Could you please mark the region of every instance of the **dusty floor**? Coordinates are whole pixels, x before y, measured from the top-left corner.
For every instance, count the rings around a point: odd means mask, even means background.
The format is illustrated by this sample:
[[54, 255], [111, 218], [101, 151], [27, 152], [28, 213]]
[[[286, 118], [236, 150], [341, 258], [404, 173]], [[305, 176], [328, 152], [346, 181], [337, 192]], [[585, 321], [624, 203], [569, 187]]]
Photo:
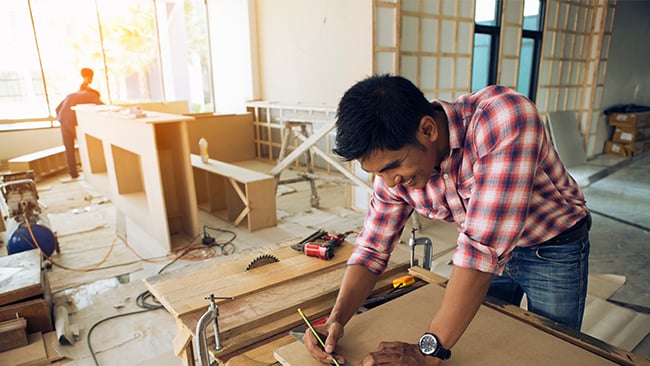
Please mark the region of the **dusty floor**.
[[[146, 258], [134, 249], [146, 243], [138, 242], [146, 239], [135, 234], [127, 238], [128, 243], [116, 237], [116, 226], [120, 216], [110, 202], [82, 181], [62, 184], [58, 176], [38, 183], [40, 198], [47, 207], [43, 215], [57, 232], [62, 252], [53, 257], [55, 265], [47, 272], [57, 304], [67, 307], [71, 324], [79, 328], [80, 337], [73, 346], [58, 346], [59, 351], [73, 361], [69, 365], [93, 365], [87, 341], [88, 330], [100, 321], [116, 315], [121, 317], [104, 321], [93, 329], [91, 341], [99, 365], [124, 365], [125, 354], [129, 365], [176, 365], [181, 364], [171, 350], [175, 329], [173, 318], [162, 309], [130, 315], [123, 314], [142, 311], [135, 301], [145, 290], [140, 280], [164, 270], [170, 271], [210, 257], [224, 262], [253, 253], [262, 253], [281, 242], [307, 236], [317, 229], [338, 232], [360, 229], [364, 214], [344, 209], [343, 187], [332, 183], [319, 182], [320, 208], [310, 208], [308, 184], [302, 183], [286, 186], [286, 193], [278, 196], [278, 226], [251, 234], [202, 211], [199, 219], [218, 243], [226, 243], [234, 236], [234, 253], [226, 256], [218, 245], [210, 249], [195, 250], [177, 261], [172, 257]], [[645, 269], [650, 261], [647, 250], [650, 234], [650, 154], [633, 159], [619, 159], [606, 156], [591, 162], [589, 167], [581, 167], [572, 172], [581, 183], [594, 217], [591, 240], [590, 272], [624, 275], [627, 282], [610, 297], [610, 301], [645, 314], [650, 307], [650, 273]], [[434, 255], [454, 246], [455, 230], [448, 224], [434, 223], [421, 219], [422, 229], [418, 234], [430, 237], [434, 244]], [[650, 341], [647, 336], [633, 351], [646, 357], [650, 354]], [[2, 233], [0, 248], [5, 251], [6, 233]], [[402, 238], [406, 241], [410, 231], [410, 222]], [[199, 237], [193, 243], [201, 242]]]

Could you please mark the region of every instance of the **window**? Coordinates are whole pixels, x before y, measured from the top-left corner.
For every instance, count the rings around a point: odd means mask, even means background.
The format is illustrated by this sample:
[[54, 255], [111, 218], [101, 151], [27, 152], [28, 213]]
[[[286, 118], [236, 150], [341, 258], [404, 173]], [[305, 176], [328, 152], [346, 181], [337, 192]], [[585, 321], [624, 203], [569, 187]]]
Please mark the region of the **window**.
[[[82, 82], [81, 68], [91, 68], [94, 72], [92, 87], [99, 91], [104, 102], [113, 104], [155, 101], [188, 100], [191, 112], [215, 112], [212, 69], [207, 2], [203, 0], [17, 0], [0, 2], [0, 47], [8, 51], [0, 61], [0, 130], [49, 127], [57, 126], [55, 108], [66, 95], [79, 89]], [[219, 4], [224, 0], [211, 0], [211, 4]], [[237, 21], [247, 23], [247, 19], [238, 17]], [[237, 42], [244, 43], [241, 36], [237, 35]], [[238, 13], [247, 14], [247, 9], [240, 9]], [[233, 38], [232, 33], [221, 36]], [[247, 4], [244, 0], [236, 4]]]
[[472, 64], [472, 73], [471, 92], [478, 91], [485, 86], [495, 84], [497, 79], [498, 54], [500, 30], [501, 0], [476, 0], [475, 19], [474, 50]]
[[537, 86], [540, 54], [541, 52], [543, 21], [544, 7], [544, 1], [538, 0], [525, 0], [524, 6], [522, 35], [521, 44], [521, 51], [519, 63], [519, 73], [518, 77], [517, 90], [521, 93], [528, 96], [531, 100], [535, 101], [535, 98]]

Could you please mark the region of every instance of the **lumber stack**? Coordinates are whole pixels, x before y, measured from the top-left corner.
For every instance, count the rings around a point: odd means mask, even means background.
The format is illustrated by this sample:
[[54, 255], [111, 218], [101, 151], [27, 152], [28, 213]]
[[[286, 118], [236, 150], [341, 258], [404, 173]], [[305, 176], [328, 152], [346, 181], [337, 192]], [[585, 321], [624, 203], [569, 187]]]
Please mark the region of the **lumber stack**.
[[42, 258], [40, 248], [27, 251], [17, 253], [0, 258], [0, 337], [2, 341], [0, 345], [0, 351], [3, 351], [27, 345], [28, 341], [27, 335], [40, 332], [45, 333], [53, 330], [50, 293], [45, 278], [45, 273], [41, 270]]

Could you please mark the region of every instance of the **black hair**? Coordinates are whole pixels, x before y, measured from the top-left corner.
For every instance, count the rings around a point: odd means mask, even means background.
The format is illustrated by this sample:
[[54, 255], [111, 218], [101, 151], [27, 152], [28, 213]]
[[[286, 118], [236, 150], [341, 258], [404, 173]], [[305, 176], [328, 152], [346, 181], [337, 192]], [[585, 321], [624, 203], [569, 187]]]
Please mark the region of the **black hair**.
[[92, 69], [88, 68], [82, 68], [80, 73], [83, 78], [89, 77], [93, 77], [94, 75], [94, 73]]
[[421, 119], [426, 115], [433, 116], [433, 106], [413, 83], [404, 77], [384, 74], [371, 76], [357, 83], [345, 92], [338, 105], [336, 127], [336, 147], [331, 151], [347, 161], [368, 157], [373, 152], [379, 150], [398, 150], [409, 144], [420, 146], [416, 138], [416, 133]]

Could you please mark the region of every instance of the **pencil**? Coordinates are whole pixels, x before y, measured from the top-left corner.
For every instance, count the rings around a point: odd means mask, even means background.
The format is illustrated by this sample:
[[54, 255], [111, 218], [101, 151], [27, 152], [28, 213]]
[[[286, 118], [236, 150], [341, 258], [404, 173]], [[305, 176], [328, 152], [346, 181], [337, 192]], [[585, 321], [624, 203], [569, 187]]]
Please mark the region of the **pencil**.
[[[309, 320], [305, 315], [300, 308], [297, 308], [298, 312], [301, 316], [312, 333], [316, 338], [319, 342], [321, 346], [325, 349], [325, 344], [314, 328]], [[333, 362], [336, 366], [340, 366], [340, 365], [335, 357], [332, 357]]]

